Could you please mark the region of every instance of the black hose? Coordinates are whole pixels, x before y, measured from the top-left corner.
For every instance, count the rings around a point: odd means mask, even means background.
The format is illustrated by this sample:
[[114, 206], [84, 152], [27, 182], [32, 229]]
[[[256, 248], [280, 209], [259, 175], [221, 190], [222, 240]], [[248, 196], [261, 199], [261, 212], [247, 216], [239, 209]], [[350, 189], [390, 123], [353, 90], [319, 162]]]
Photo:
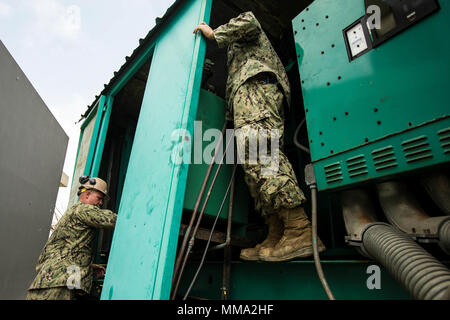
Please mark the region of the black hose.
[[364, 247], [369, 255], [384, 266], [405, 288], [413, 298], [420, 300], [436, 300], [443, 299], [447, 288], [450, 287], [450, 271], [441, 263], [437, 260], [405, 234], [398, 232], [389, 225], [381, 224], [375, 224], [367, 228], [363, 235], [363, 241]]

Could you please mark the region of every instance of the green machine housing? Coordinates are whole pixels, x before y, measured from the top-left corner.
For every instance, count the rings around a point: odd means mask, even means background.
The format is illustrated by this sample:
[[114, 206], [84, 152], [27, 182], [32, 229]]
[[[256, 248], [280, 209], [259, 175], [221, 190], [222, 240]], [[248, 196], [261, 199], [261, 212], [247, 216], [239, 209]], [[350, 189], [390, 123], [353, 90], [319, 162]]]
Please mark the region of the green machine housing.
[[[450, 107], [448, 96], [450, 85], [450, 61], [448, 57], [450, 50], [450, 39], [447, 35], [450, 30], [449, 1], [391, 1], [317, 0], [293, 20], [296, 48], [301, 79], [311, 153], [319, 190], [331, 190], [450, 162]], [[380, 6], [381, 29], [371, 29], [370, 22], [375, 23], [375, 17], [365, 11], [373, 4]]]

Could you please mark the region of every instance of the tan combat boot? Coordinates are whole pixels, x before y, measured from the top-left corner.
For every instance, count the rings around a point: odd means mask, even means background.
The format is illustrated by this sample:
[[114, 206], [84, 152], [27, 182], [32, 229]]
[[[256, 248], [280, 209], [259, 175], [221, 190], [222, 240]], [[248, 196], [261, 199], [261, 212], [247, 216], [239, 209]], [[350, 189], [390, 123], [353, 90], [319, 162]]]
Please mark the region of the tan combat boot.
[[[273, 262], [286, 261], [297, 258], [303, 258], [313, 255], [312, 238], [312, 230], [311, 225], [302, 207], [298, 207], [291, 209], [282, 209], [279, 213], [285, 227], [283, 235], [279, 242], [272, 248], [267, 248], [259, 250], [259, 258], [264, 261], [269, 261]], [[318, 251], [321, 252], [325, 250], [325, 247], [318, 237]]]
[[263, 248], [272, 248], [278, 243], [281, 238], [283, 234], [283, 226], [281, 221], [276, 214], [271, 214], [273, 215], [266, 216], [265, 221], [269, 228], [267, 237], [262, 243], [258, 244], [253, 248], [250, 248], [241, 250], [240, 257], [243, 260], [251, 261], [255, 261], [259, 260], [259, 251]]

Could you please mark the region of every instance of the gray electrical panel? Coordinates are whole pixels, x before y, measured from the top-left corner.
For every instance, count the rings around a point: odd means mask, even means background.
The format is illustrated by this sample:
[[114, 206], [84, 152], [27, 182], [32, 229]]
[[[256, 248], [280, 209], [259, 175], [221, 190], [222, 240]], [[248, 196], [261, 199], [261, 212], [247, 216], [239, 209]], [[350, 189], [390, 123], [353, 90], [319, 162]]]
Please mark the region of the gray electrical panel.
[[48, 238], [68, 142], [68, 137], [1, 41], [0, 42], [0, 204], [0, 299], [16, 300], [25, 298], [27, 289], [34, 277], [37, 259]]

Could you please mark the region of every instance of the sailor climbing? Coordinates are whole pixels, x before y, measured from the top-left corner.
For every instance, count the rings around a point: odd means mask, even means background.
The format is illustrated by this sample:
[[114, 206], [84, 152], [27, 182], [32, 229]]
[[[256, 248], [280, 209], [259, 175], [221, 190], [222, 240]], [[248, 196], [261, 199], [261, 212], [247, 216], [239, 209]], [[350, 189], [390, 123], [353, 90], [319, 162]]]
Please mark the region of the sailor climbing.
[[[278, 149], [278, 170], [272, 174], [263, 174], [263, 170], [269, 165], [258, 158], [257, 164], [249, 160], [249, 132], [258, 132], [270, 141], [272, 133], [275, 129], [278, 134], [280, 149], [282, 148], [284, 125], [284, 102], [290, 107], [290, 85], [284, 67], [257, 19], [252, 12], [245, 12], [214, 30], [203, 22], [195, 28], [194, 33], [200, 31], [208, 40], [215, 40], [220, 48], [227, 48], [227, 57], [228, 76], [226, 89], [227, 111], [227, 119], [234, 121], [238, 148], [244, 148], [246, 157], [242, 164], [245, 174], [245, 179], [258, 211], [262, 214], [269, 229], [267, 239], [253, 248], [241, 250], [240, 258], [246, 260], [284, 261], [313, 255], [311, 236], [311, 225], [302, 206], [307, 201], [299, 186], [291, 164], [282, 151]], [[319, 252], [326, 250], [323, 243], [318, 239]]]

